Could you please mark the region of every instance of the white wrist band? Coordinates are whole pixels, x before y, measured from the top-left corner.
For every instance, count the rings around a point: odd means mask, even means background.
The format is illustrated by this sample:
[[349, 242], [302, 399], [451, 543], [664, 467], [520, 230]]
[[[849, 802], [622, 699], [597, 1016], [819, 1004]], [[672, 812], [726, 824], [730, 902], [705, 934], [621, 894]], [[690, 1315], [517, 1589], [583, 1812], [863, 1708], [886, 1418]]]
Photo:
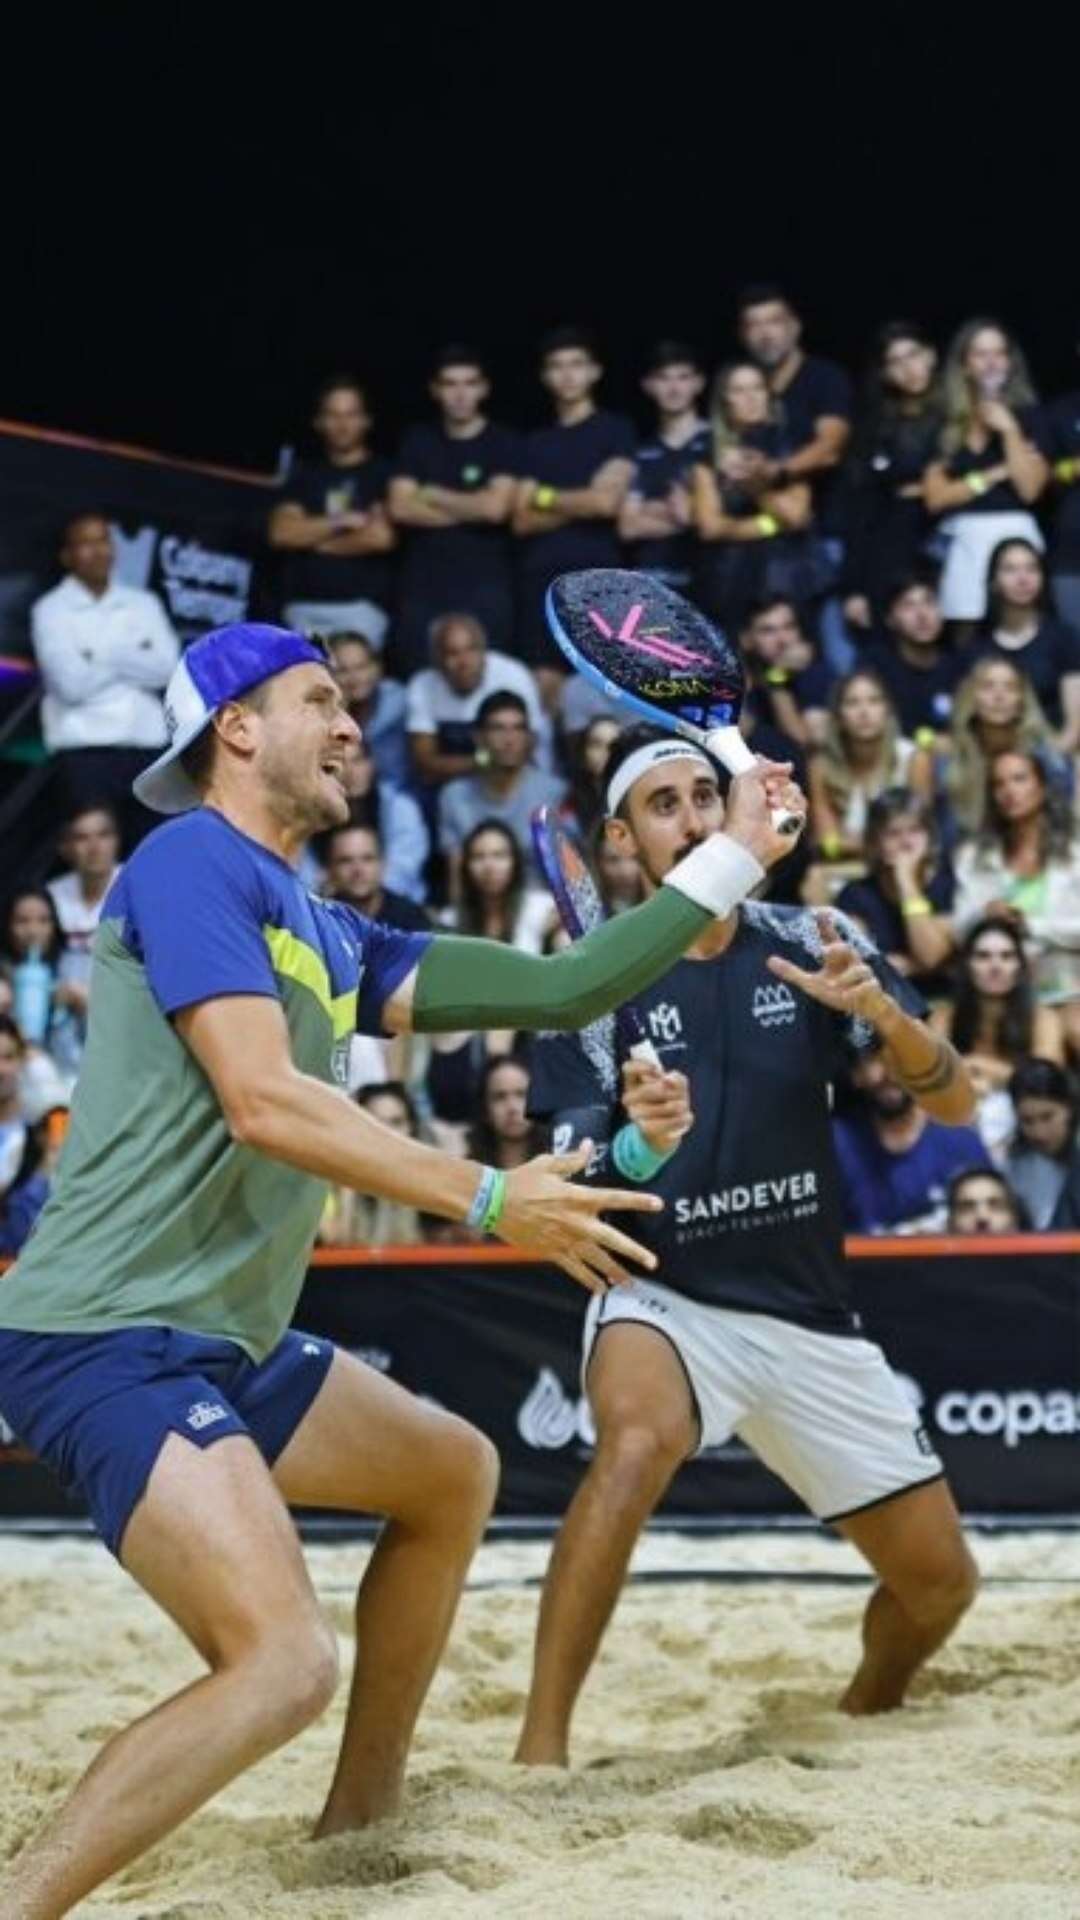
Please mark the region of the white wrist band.
[[674, 888], [719, 919], [726, 917], [765, 877], [765, 869], [750, 851], [727, 834], [715, 833], [685, 856], [665, 877], [664, 884]]

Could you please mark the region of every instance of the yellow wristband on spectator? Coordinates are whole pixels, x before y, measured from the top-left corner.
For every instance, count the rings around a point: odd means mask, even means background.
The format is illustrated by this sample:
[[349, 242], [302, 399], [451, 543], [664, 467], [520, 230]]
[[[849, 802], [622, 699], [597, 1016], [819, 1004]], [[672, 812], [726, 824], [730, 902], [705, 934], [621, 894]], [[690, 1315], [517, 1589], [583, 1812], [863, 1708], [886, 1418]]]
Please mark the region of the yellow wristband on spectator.
[[533, 498], [533, 503], [537, 510], [545, 512], [551, 510], [555, 507], [558, 497], [558, 491], [554, 486], [547, 484], [541, 484], [536, 487]]
[[1065, 457], [1056, 462], [1054, 466], [1054, 472], [1057, 478], [1065, 484], [1071, 484], [1076, 480], [1080, 462], [1074, 457]]
[[791, 675], [785, 668], [773, 666], [767, 669], [764, 676], [766, 683], [775, 687], [783, 687], [790, 683]]
[[780, 523], [773, 515], [764, 512], [756, 516], [755, 524], [762, 537], [771, 537], [780, 533]]
[[906, 901], [901, 901], [901, 913], [904, 919], [911, 919], [933, 915], [934, 908], [931, 902], [924, 896], [918, 896]]
[[928, 750], [934, 747], [937, 738], [934, 728], [927, 726], [920, 726], [915, 730], [914, 739], [917, 746]]
[[989, 483], [985, 475], [977, 471], [972, 471], [965, 476], [965, 483], [974, 496], [984, 495], [989, 490]]
[[834, 831], [823, 834], [820, 844], [821, 851], [825, 859], [830, 860], [836, 859], [840, 855], [842, 844], [839, 833]]

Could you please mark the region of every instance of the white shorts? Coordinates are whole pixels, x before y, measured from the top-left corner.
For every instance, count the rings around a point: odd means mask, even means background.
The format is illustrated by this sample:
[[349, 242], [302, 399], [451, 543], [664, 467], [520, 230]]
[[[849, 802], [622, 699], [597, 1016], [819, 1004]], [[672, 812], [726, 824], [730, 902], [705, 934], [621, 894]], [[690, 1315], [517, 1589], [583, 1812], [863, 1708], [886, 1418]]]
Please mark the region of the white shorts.
[[582, 1375], [586, 1395], [588, 1367], [599, 1330], [623, 1320], [648, 1326], [668, 1339], [682, 1361], [697, 1407], [702, 1449], [723, 1445], [735, 1434], [822, 1520], [838, 1520], [942, 1476], [944, 1468], [920, 1422], [919, 1413], [892, 1372], [878, 1346], [860, 1337], [819, 1333], [770, 1316], [699, 1303], [650, 1280], [634, 1280], [593, 1298], [585, 1324]]

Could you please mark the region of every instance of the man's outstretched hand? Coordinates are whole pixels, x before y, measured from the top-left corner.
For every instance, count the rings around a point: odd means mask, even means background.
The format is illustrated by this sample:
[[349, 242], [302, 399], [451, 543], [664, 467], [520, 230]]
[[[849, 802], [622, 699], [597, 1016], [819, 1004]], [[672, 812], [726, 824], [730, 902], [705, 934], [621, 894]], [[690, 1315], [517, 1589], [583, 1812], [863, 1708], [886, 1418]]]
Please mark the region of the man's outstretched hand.
[[840, 935], [831, 916], [824, 912], [816, 915], [824, 950], [822, 967], [815, 971], [799, 967], [781, 956], [771, 955], [766, 964], [777, 977], [834, 1011], [862, 1018], [873, 1024], [891, 1003], [868, 962]]

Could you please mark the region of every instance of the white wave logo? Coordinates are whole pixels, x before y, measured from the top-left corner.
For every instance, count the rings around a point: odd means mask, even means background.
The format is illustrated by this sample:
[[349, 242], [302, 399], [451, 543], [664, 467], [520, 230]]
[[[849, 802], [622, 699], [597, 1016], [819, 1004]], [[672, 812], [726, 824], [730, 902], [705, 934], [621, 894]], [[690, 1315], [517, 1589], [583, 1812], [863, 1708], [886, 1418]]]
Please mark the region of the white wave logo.
[[775, 985], [759, 986], [755, 989], [751, 1009], [753, 1017], [762, 1028], [770, 1028], [793, 1023], [796, 1015], [796, 1002], [790, 989], [783, 982]]
[[559, 1450], [575, 1438], [579, 1428], [579, 1404], [567, 1394], [554, 1370], [546, 1366], [540, 1369], [535, 1385], [519, 1408], [516, 1425], [521, 1438], [530, 1446], [538, 1449]]

